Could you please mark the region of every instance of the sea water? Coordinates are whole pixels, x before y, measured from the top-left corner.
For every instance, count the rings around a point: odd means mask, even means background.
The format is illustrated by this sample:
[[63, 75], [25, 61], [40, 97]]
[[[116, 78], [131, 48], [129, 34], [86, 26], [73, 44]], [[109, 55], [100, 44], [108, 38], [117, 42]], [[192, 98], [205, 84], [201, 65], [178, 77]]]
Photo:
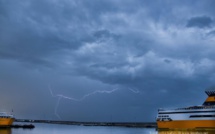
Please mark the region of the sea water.
[[35, 128], [31, 129], [16, 128], [6, 129], [0, 129], [0, 134], [215, 134], [215, 131], [210, 130], [198, 131], [157, 131], [156, 128], [137, 128], [123, 127], [119, 127], [99, 126], [85, 126], [67, 125], [51, 124], [35, 123], [32, 125], [35, 125]]

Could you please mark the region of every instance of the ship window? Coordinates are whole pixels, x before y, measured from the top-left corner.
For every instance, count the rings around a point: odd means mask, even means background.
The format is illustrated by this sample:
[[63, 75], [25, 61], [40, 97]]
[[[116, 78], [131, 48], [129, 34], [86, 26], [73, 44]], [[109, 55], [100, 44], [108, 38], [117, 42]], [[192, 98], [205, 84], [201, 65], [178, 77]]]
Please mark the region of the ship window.
[[183, 113], [209, 113], [213, 112], [214, 114], [215, 111], [180, 111], [176, 112], [163, 112], [159, 114], [170, 114]]
[[167, 115], [160, 115], [157, 117], [170, 117]]
[[215, 102], [204, 102], [203, 106], [204, 105], [215, 105]]
[[194, 118], [203, 117], [215, 117], [215, 115], [191, 115], [190, 118]]

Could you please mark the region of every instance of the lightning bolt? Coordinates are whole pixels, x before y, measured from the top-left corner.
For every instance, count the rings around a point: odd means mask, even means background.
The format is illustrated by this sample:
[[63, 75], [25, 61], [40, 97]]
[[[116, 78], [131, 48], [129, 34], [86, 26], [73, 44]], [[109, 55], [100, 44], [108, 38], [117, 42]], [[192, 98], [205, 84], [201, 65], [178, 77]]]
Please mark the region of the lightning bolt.
[[[56, 118], [57, 116], [60, 120], [61, 119], [60, 115], [57, 113], [58, 109], [58, 108], [60, 104], [61, 99], [67, 99], [73, 101], [82, 101], [86, 99], [86, 98], [96, 94], [110, 94], [117, 91], [117, 90], [121, 90], [119, 88], [115, 88], [111, 90], [97, 90], [91, 93], [85, 95], [80, 98], [75, 98], [66, 96], [62, 94], [60, 94], [54, 95], [54, 94], [50, 85], [49, 86], [49, 90], [52, 97], [56, 97], [58, 98], [55, 108], [55, 112]], [[134, 93], [139, 93], [139, 90], [138, 89], [130, 88], [126, 88], [129, 90]]]
[[131, 87], [127, 88], [134, 93], [139, 93], [140, 91], [138, 89], [130, 88]]
[[55, 114], [57, 118], [58, 116], [58, 119], [61, 119], [60, 115], [57, 113], [57, 110], [60, 103], [60, 101], [62, 98], [63, 97], [59, 97], [55, 107]]

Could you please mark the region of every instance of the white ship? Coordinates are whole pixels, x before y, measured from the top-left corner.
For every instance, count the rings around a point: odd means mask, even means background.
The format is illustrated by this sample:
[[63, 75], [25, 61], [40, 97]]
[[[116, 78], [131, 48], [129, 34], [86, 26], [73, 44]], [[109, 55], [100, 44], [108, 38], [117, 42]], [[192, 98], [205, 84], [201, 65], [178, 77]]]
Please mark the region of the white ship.
[[207, 89], [205, 92], [208, 96], [208, 97], [202, 105], [196, 106], [192, 106], [183, 108], [169, 109], [159, 109], [158, 112], [157, 121], [157, 125], [158, 129], [187, 129], [206, 128], [210, 128], [215, 129], [215, 88], [209, 88], [211, 89]]

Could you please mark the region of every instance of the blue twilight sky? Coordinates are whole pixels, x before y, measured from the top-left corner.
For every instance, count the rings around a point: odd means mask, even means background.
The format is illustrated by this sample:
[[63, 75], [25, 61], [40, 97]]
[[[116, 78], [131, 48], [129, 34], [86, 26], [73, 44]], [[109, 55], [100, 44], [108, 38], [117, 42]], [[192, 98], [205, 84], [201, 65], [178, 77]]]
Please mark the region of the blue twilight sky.
[[1, 111], [9, 111], [13, 110], [17, 118], [45, 119], [60, 120], [91, 121], [155, 121], [156, 114], [158, 108], [180, 107], [192, 105], [201, 105], [206, 97], [204, 89], [215, 84], [215, 0], [209, 0], [105, 0], [23, 0], [19, 1], [9, 0], [0, 0], [0, 99], [1, 97], [0, 106]]

